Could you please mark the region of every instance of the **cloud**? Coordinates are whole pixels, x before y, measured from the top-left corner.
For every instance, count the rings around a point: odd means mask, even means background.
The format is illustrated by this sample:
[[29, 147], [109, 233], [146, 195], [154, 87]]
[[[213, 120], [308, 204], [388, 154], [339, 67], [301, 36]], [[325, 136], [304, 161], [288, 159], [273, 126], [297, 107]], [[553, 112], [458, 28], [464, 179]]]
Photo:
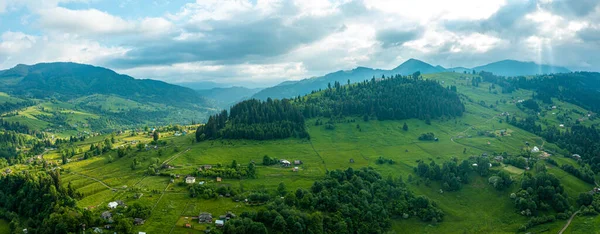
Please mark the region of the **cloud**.
[[386, 48], [396, 46], [400, 46], [406, 42], [413, 40], [420, 36], [421, 32], [420, 29], [406, 30], [390, 29], [382, 30], [378, 31], [376, 36], [377, 40], [381, 42], [383, 47]]
[[[183, 63], [188, 62], [211, 61], [217, 63], [234, 63], [259, 62], [266, 58], [278, 56], [289, 52], [302, 45], [312, 43], [338, 30], [344, 26], [332, 17], [316, 11], [316, 16], [299, 16], [294, 18], [255, 14], [250, 14], [245, 4], [236, 7], [228, 6], [221, 10], [207, 11], [205, 3], [198, 6], [186, 5], [180, 14], [170, 17], [179, 21], [184, 21], [184, 32], [173, 38], [151, 42], [138, 46], [127, 53], [125, 57], [114, 60], [109, 64], [114, 67], [127, 68], [138, 66], [158, 65], [168, 63]], [[239, 13], [234, 17], [231, 13], [233, 12]], [[200, 14], [200, 13], [212, 12], [213, 14]], [[181, 17], [187, 17], [186, 21]], [[286, 6], [288, 11], [290, 6]]]
[[267, 84], [272, 85], [280, 83], [282, 79], [288, 80], [289, 79], [295, 80], [303, 78], [307, 72], [302, 63], [278, 63], [262, 65], [260, 64], [243, 64], [221, 65], [213, 65], [202, 62], [194, 62], [190, 63], [179, 63], [168, 65], [138, 67], [127, 69], [120, 69], [117, 71], [132, 75], [136, 77], [143, 78], [147, 74], [153, 74], [153, 78], [166, 80], [177, 83], [196, 81], [198, 77], [204, 77], [203, 81], [208, 81], [235, 85], [242, 83], [255, 85], [256, 81], [260, 79], [259, 86]]
[[584, 41], [587, 42], [598, 43], [600, 47], [600, 27], [596, 26], [594, 27], [589, 27], [582, 30], [578, 32], [578, 36]]
[[0, 0], [0, 12], [11, 11], [16, 8], [28, 9], [27, 24], [19, 25], [24, 29], [0, 32], [0, 67], [6, 68], [15, 64], [65, 60], [101, 65], [141, 78], [153, 78], [168, 81], [187, 81], [200, 80], [244, 84], [274, 84], [280, 81], [322, 75], [334, 71], [362, 66], [390, 69], [410, 58], [418, 58], [435, 65], [452, 66], [474, 66], [505, 59], [512, 59], [550, 63], [577, 69], [600, 70], [600, 8], [598, 1], [582, 0], [463, 0], [447, 1], [425, 0], [332, 0], [326, 1], [296, 0], [198, 0], [173, 8], [174, 1], [169, 3], [170, 8], [161, 13], [131, 15], [123, 13], [123, 8], [106, 4], [99, 8], [97, 4], [78, 4], [79, 8], [70, 8], [70, 4], [61, 3], [81, 0]]
[[164, 34], [169, 32], [175, 27], [172, 23], [164, 18], [154, 17], [143, 18], [138, 21], [129, 20], [125, 20], [119, 17], [95, 9], [79, 10], [73, 10], [61, 7], [51, 7], [53, 8], [44, 9], [37, 11], [39, 18], [38, 25], [46, 30], [75, 34], [91, 36], [112, 36], [123, 35], [152, 36]]
[[567, 16], [577, 18], [585, 17], [594, 12], [597, 11], [600, 4], [600, 2], [596, 0], [555, 0], [547, 3], [543, 5], [543, 6], [551, 11], [555, 14]]
[[121, 56], [127, 49], [115, 46], [108, 47], [104, 46], [97, 42], [71, 35], [55, 34], [44, 36], [36, 36], [30, 35], [20, 32], [4, 32], [0, 38], [0, 69], [5, 69], [20, 63], [29, 64], [43, 62], [66, 61], [95, 64], [99, 64], [111, 57], [117, 56]]

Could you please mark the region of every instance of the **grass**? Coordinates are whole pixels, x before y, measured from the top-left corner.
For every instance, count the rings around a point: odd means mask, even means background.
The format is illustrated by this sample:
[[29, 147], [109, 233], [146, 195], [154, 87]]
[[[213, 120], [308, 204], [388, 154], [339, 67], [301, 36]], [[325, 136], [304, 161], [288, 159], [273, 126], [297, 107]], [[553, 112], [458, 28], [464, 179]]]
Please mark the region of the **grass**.
[[3, 219], [0, 219], [0, 233], [10, 233], [10, 229], [9, 222]]
[[[408, 186], [418, 195], [426, 195], [435, 201], [446, 213], [444, 221], [437, 224], [424, 223], [413, 217], [406, 220], [394, 219], [390, 232], [403, 233], [513, 233], [528, 219], [516, 213], [509, 193], [518, 191], [518, 181], [524, 170], [505, 165], [492, 169], [509, 171], [516, 182], [513, 186], [503, 191], [497, 191], [487, 183], [487, 178], [474, 175], [475, 180], [464, 186], [460, 191], [439, 193], [440, 183], [434, 182], [428, 187], [412, 172], [418, 160], [442, 162], [452, 158], [465, 159], [485, 153], [507, 153], [515, 155], [530, 149], [524, 144], [527, 142], [553, 152], [560, 152], [559, 148], [528, 132], [507, 124], [503, 112], [519, 116], [526, 115], [510, 100], [527, 99], [532, 93], [525, 90], [519, 90], [511, 94], [502, 94], [498, 87], [490, 93], [488, 83], [481, 83], [479, 87], [470, 87], [470, 75], [454, 73], [423, 75], [428, 79], [443, 81], [445, 85], [456, 85], [466, 108], [466, 113], [461, 118], [433, 120], [430, 126], [423, 121], [414, 119], [399, 121], [363, 121], [361, 117], [348, 118], [335, 124], [335, 130], [328, 130], [321, 126], [315, 126], [316, 119], [305, 120], [312, 140], [290, 139], [266, 141], [234, 140], [208, 141], [192, 144], [193, 133], [183, 137], [175, 137], [167, 133], [162, 134], [168, 145], [162, 148], [163, 155], [159, 155], [158, 150], [146, 150], [121, 158], [112, 153], [66, 164], [62, 179], [64, 184], [71, 182], [72, 186], [86, 196], [78, 202], [78, 206], [103, 210], [108, 202], [119, 199], [128, 203], [140, 203], [154, 207], [152, 215], [143, 226], [136, 226], [134, 230], [152, 233], [200, 233], [207, 225], [194, 224], [192, 229], [184, 228], [190, 217], [206, 210], [216, 216], [230, 210], [238, 214], [244, 211], [258, 209], [226, 198], [206, 200], [188, 197], [187, 187], [170, 184], [168, 177], [145, 176], [146, 169], [156, 158], [161, 162], [168, 160], [175, 168], [167, 172], [182, 175], [192, 174], [203, 164], [217, 164], [228, 165], [234, 160], [243, 165], [256, 161], [258, 175], [256, 179], [224, 179], [220, 186], [242, 187], [246, 190], [265, 189], [272, 191], [283, 181], [289, 191], [310, 187], [314, 181], [323, 177], [328, 170], [367, 167], [373, 167], [384, 176], [402, 177], [406, 182], [409, 176], [414, 179]], [[559, 177], [569, 195], [572, 205], [578, 193], [588, 191], [592, 186], [557, 168], [549, 165], [547, 170]], [[282, 159], [303, 161], [299, 173], [277, 166], [262, 166], [263, 155]], [[590, 221], [578, 217], [571, 226], [572, 233], [577, 233], [592, 225], [597, 225], [598, 220]], [[116, 147], [134, 139], [149, 142], [151, 138], [144, 135], [130, 136], [126, 134], [116, 136]], [[530, 229], [535, 232], [546, 231], [557, 232], [565, 222], [557, 221]], [[97, 136], [75, 144], [82, 150], [88, 150], [90, 144], [104, 140], [107, 136]], [[440, 141], [434, 142], [418, 141], [418, 135], [432, 131]], [[565, 163], [576, 165], [574, 160], [557, 155], [550, 156], [561, 165]], [[107, 109], [114, 110], [128, 103], [115, 100], [113, 104], [107, 104]], [[379, 165], [374, 162], [380, 157], [391, 159], [397, 163]], [[142, 165], [132, 171], [130, 166], [136, 157]], [[60, 155], [50, 152], [47, 159], [60, 161]], [[405, 121], [409, 127], [408, 131], [401, 130]], [[47, 107], [70, 109], [68, 105]], [[137, 193], [145, 194], [139, 199], [132, 198]], [[212, 183], [217, 183], [208, 178], [197, 178]], [[575, 108], [564, 104], [557, 104], [564, 108]], [[500, 137], [499, 131], [510, 133]], [[108, 154], [114, 158], [113, 162], [108, 161]], [[97, 181], [105, 183], [109, 188]]]

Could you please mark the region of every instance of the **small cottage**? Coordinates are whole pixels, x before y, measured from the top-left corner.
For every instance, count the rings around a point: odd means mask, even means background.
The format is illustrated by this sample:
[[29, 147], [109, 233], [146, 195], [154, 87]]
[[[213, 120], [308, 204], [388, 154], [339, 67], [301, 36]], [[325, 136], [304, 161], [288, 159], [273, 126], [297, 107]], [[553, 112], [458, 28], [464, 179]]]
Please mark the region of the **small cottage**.
[[301, 165], [302, 163], [302, 161], [300, 160], [295, 160], [294, 163], [296, 165]]
[[109, 211], [105, 211], [101, 213], [101, 218], [107, 220], [111, 218], [112, 217], [112, 213]]
[[134, 225], [143, 225], [145, 221], [144, 219], [138, 218], [134, 218]]
[[110, 209], [115, 209], [118, 205], [118, 203], [113, 201], [114, 202], [110, 202], [109, 201], [108, 206]]
[[294, 172], [298, 172], [299, 171], [299, 167], [295, 167], [291, 170]]
[[535, 145], [531, 151], [532, 153], [536, 153], [540, 151], [540, 149], [536, 146]]
[[216, 220], [215, 223], [216, 226], [219, 227], [225, 226], [224, 225], [224, 220]]
[[185, 182], [188, 184], [196, 183], [195, 182], [195, 177], [189, 176], [185, 178]]
[[213, 217], [212, 219], [212, 215], [211, 213], [203, 212], [199, 214], [198, 219], [199, 223], [212, 223]]
[[216, 180], [216, 182], [222, 182], [222, 178], [221, 177], [217, 177]]

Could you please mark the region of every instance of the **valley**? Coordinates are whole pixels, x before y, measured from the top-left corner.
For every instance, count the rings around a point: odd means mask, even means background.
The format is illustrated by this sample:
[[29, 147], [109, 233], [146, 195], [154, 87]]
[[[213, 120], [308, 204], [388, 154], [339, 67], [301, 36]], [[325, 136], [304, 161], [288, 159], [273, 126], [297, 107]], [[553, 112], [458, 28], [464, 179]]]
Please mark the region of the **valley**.
[[[424, 222], [415, 217], [393, 217], [389, 233], [515, 233], [530, 219], [516, 212], [511, 195], [519, 190], [520, 182], [525, 173], [537, 174], [541, 172], [532, 165], [528, 171], [494, 159], [503, 155], [530, 155], [530, 160], [539, 160], [539, 164], [560, 180], [570, 204], [578, 204], [577, 195], [593, 190], [594, 184], [587, 183], [547, 161], [547, 156], [557, 164], [580, 167], [572, 157], [563, 157], [565, 150], [533, 134], [506, 122], [507, 116], [527, 117], [527, 110], [517, 106], [520, 100], [530, 99], [533, 94], [530, 90], [520, 89], [510, 93], [495, 92], [491, 83], [481, 81], [476, 87], [471, 82], [477, 75], [454, 73], [423, 74], [423, 79], [436, 81], [443, 86], [455, 86], [465, 109], [463, 116], [434, 118], [430, 121], [416, 119], [394, 120], [380, 120], [354, 115], [331, 119], [326, 126], [317, 124], [329, 118], [317, 117], [305, 119], [305, 125], [309, 138], [291, 138], [266, 140], [216, 139], [196, 142], [195, 132], [198, 125], [183, 125], [177, 128], [157, 127], [162, 143], [154, 145], [151, 130], [128, 130], [115, 134], [100, 134], [44, 154], [36, 163], [16, 164], [8, 167], [15, 173], [22, 171], [41, 171], [60, 167], [62, 185], [71, 187], [82, 195], [76, 206], [91, 211], [96, 217], [106, 210], [109, 202], [121, 201], [128, 205], [137, 203], [152, 211], [143, 224], [132, 226], [134, 232], [161, 233], [202, 233], [208, 227], [219, 233], [213, 224], [199, 224], [192, 218], [203, 212], [210, 212], [214, 217], [230, 211], [237, 215], [268, 207], [266, 203], [248, 203], [242, 198], [254, 193], [267, 193], [272, 201], [279, 199], [276, 194], [282, 183], [288, 193], [303, 189], [311, 189], [315, 181], [322, 179], [330, 171], [371, 167], [383, 177], [401, 178], [415, 195], [426, 195], [445, 213], [443, 221]], [[448, 161], [477, 160], [484, 157], [490, 160], [490, 175], [500, 171], [507, 172], [514, 182], [506, 189], [498, 190], [487, 181], [489, 176], [482, 176], [474, 171], [469, 173], [470, 181], [457, 191], [447, 191], [441, 183], [420, 177], [415, 173], [420, 161], [427, 163]], [[254, 161], [257, 173], [254, 178], [224, 178], [218, 183], [213, 176], [196, 176], [195, 184], [202, 181], [211, 188], [227, 188], [242, 196], [191, 197], [190, 186], [185, 183], [186, 175], [196, 175], [202, 166], [227, 167], [234, 162], [244, 167]], [[540, 113], [544, 126], [572, 125], [576, 119], [585, 118], [589, 112], [581, 107], [555, 99], [552, 106]], [[599, 222], [598, 216], [576, 216], [565, 233], [578, 233]], [[528, 228], [528, 232], [559, 232], [568, 221], [558, 219], [553, 222]], [[93, 145], [102, 143], [113, 138], [112, 149], [99, 155], [84, 159], [83, 154]], [[301, 164], [284, 167], [278, 165], [263, 165], [265, 156], [293, 161], [301, 160]], [[75, 154], [64, 164], [61, 151], [74, 148]], [[591, 115], [581, 123], [589, 127], [600, 121]], [[436, 141], [423, 141], [418, 138], [428, 132], [435, 134]], [[35, 115], [34, 109], [28, 108], [22, 115]], [[132, 148], [119, 157], [118, 149]], [[394, 163], [378, 163], [381, 157]], [[531, 153], [534, 147], [542, 150]], [[58, 166], [41, 166], [47, 163]]]

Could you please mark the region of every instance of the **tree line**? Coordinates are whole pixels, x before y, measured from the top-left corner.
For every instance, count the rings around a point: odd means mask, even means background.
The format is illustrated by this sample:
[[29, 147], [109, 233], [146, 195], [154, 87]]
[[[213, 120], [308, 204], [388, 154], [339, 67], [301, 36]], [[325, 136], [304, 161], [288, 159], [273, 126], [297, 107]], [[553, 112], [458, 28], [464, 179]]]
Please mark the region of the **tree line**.
[[300, 188], [294, 192], [287, 192], [283, 189], [279, 189], [285, 199], [275, 199], [260, 210], [241, 213], [240, 218], [231, 220], [225, 224], [224, 233], [266, 233], [270, 231], [281, 233], [382, 233], [389, 229], [392, 218], [397, 217], [409, 218], [414, 217], [425, 222], [439, 222], [443, 220], [444, 214], [433, 201], [424, 196], [416, 196], [407, 187], [401, 178], [384, 178], [372, 168], [363, 168], [357, 171], [350, 168], [346, 170], [337, 170], [328, 172], [325, 178], [314, 182], [309, 190]]
[[454, 117], [461, 116], [465, 109], [463, 105], [453, 87], [444, 88], [437, 81], [405, 77], [398, 75], [380, 79], [373, 79], [355, 84], [343, 86], [336, 82], [333, 87], [331, 86], [317, 95], [296, 98], [295, 102], [307, 118], [318, 117], [369, 116], [375, 117], [379, 120], [397, 120], [415, 118], [426, 120], [441, 117]]
[[229, 139], [246, 139], [263, 140], [293, 137], [303, 138], [308, 137], [304, 124], [304, 118], [299, 110], [287, 99], [279, 100], [268, 99], [267, 101], [262, 101], [253, 99], [241, 102], [233, 106], [228, 113], [225, 109], [219, 114], [210, 116], [206, 124], [198, 127], [196, 134], [196, 140], [199, 141], [210, 139], [224, 138]]

